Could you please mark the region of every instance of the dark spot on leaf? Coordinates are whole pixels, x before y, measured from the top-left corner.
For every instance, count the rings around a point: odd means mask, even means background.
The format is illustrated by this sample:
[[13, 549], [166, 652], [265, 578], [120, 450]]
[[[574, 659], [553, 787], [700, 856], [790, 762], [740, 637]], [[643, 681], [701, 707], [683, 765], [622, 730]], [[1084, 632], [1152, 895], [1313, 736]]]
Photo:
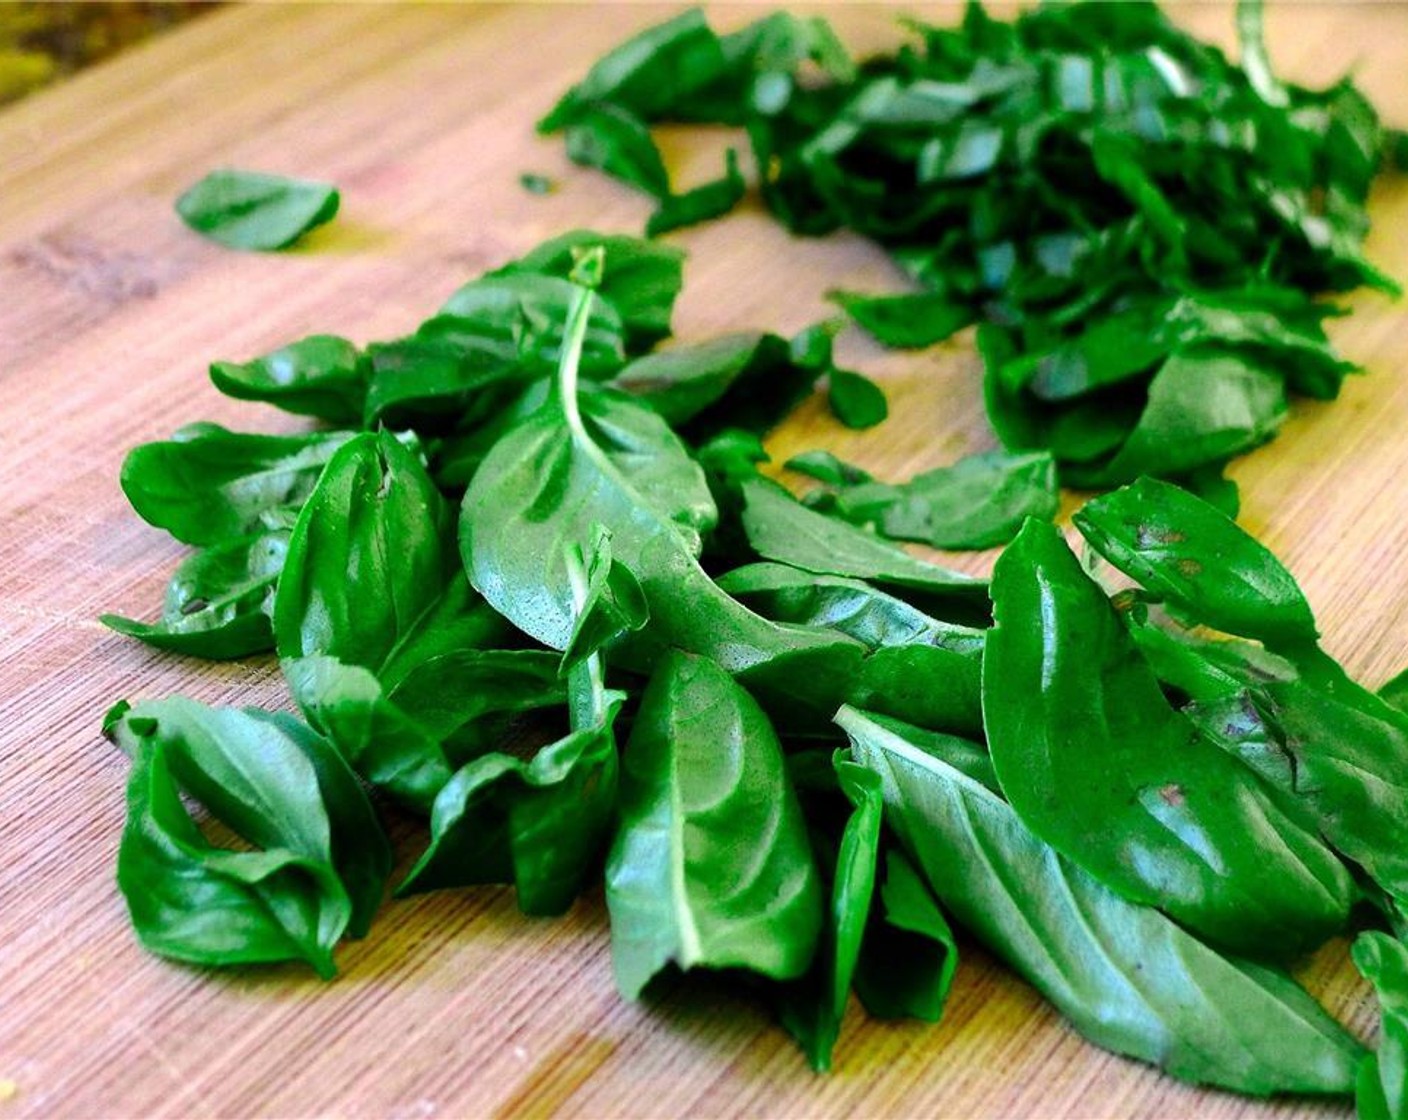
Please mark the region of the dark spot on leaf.
[[1175, 530], [1158, 528], [1147, 525], [1138, 525], [1136, 529], [1136, 547], [1141, 550], [1145, 550], [1155, 547], [1183, 543], [1186, 539], [1184, 534]]
[[189, 600], [182, 605], [179, 612], [184, 616], [186, 616], [197, 613], [206, 609], [209, 605], [209, 601], [201, 597], [197, 597]]
[[1181, 574], [1187, 578], [1191, 579], [1200, 576], [1203, 570], [1201, 563], [1194, 559], [1185, 557], [1178, 560], [1176, 566]]

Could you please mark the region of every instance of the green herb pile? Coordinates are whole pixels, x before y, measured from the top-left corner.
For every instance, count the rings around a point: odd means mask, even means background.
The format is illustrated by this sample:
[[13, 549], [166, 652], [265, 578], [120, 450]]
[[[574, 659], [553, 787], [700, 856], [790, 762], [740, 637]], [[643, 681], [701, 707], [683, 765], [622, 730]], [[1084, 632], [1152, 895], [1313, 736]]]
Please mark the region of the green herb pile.
[[[1249, 1092], [1349, 1093], [1362, 1066], [1368, 1093], [1402, 1094], [1401, 1062], [1375, 1062], [1283, 969], [1352, 922], [1396, 928], [1408, 889], [1408, 725], [1402, 681], [1381, 697], [1356, 686], [1318, 646], [1310, 609], [1287, 571], [1222, 513], [1178, 487], [1146, 479], [1087, 504], [1075, 520], [1091, 551], [1138, 585], [1109, 594], [1048, 522], [1028, 516], [987, 584], [916, 559], [850, 522], [810, 509], [757, 471], [762, 433], [829, 368], [829, 334], [739, 336], [658, 350], [681, 282], [680, 252], [656, 243], [576, 232], [462, 288], [411, 337], [365, 348], [319, 335], [247, 364], [211, 367], [221, 389], [345, 426], [275, 437], [198, 424], [128, 455], [122, 485], [140, 516], [200, 549], [175, 572], [160, 622], [105, 621], [156, 646], [218, 659], [275, 649], [302, 717], [168, 699], [114, 707], [105, 729], [134, 759], [118, 875], [140, 940], [155, 952], [207, 965], [301, 959], [329, 977], [338, 940], [367, 934], [393, 864], [378, 814], [397, 806], [429, 819], [429, 839], [395, 893], [510, 882], [525, 913], [558, 914], [604, 876], [616, 977], [629, 998], [669, 967], [717, 969], [768, 999], [816, 1068], [827, 1069], [851, 989], [874, 1015], [939, 1018], [957, 960], [951, 916], [1041, 990], [1089, 1038], [1189, 1079]], [[1402, 998], [1402, 945], [1369, 933], [1355, 955], [1389, 1002]], [[247, 843], [238, 851], [209, 841], [181, 803], [186, 793]], [[871, 486], [820, 454], [803, 464], [842, 483], [836, 503]], [[983, 505], [930, 502], [935, 516], [983, 521]]]
[[[960, 32], [921, 31], [924, 47], [856, 71], [822, 23], [777, 16], [720, 39], [690, 13], [611, 55], [553, 113], [576, 153], [621, 174], [654, 150], [643, 122], [665, 116], [742, 120], [763, 156], [769, 201], [799, 229], [869, 222], [932, 287], [919, 296], [841, 301], [863, 324], [914, 345], [981, 315], [998, 431], [1015, 416], [1040, 435], [892, 485], [819, 450], [786, 464], [822, 484], [803, 500], [763, 473], [762, 437], [825, 382], [836, 418], [858, 428], [885, 418], [880, 389], [834, 363], [830, 322], [786, 338], [759, 331], [667, 345], [684, 255], [660, 242], [577, 230], [463, 286], [409, 336], [366, 346], [318, 334], [251, 361], [210, 367], [220, 391], [320, 421], [303, 435], [251, 435], [200, 422], [128, 454], [121, 483], [138, 515], [196, 550], [175, 571], [157, 622], [105, 616], [108, 626], [165, 650], [218, 660], [275, 652], [298, 713], [210, 708], [181, 697], [114, 706], [103, 727], [133, 760], [117, 875], [139, 940], [154, 953], [209, 966], [300, 960], [330, 978], [339, 941], [368, 934], [395, 863], [383, 819], [419, 817], [416, 859], [393, 893], [510, 883], [525, 914], [557, 915], [604, 881], [616, 981], [628, 999], [668, 971], [706, 969], [766, 1001], [818, 1071], [829, 1068], [851, 991], [875, 1017], [939, 1020], [959, 958], [951, 920], [1033, 984], [1090, 1040], [1186, 1079], [1248, 1093], [1355, 1094], [1366, 1118], [1408, 1114], [1408, 673], [1370, 693], [1321, 650], [1312, 611], [1288, 570], [1210, 501], [1148, 474], [1199, 475], [1274, 428], [1287, 386], [1332, 394], [1345, 368], [1327, 349], [1307, 288], [1381, 281], [1353, 250], [1379, 137], [1370, 113], [1347, 86], [1320, 96], [1276, 85], [1251, 50], [1247, 77], [1140, 6], [1079, 6], [995, 24], [973, 8]], [[280, 246], [329, 215], [325, 191], [257, 176], [254, 193], [188, 193], [182, 217], [237, 247]], [[1328, 939], [1346, 934], [1383, 1007], [1382, 1042], [1369, 1054], [1288, 971]], [[658, 229], [726, 208], [739, 185], [733, 160], [721, 182], [678, 195], [657, 174]], [[959, 549], [1008, 543], [987, 582], [918, 559], [885, 537]], [[1054, 525], [1058, 480], [1131, 481], [1076, 513], [1079, 555]], [[797, 81], [802, 60], [820, 62], [828, 81]]]
[[1390, 293], [1398, 287], [1362, 257], [1366, 196], [1389, 146], [1372, 107], [1347, 79], [1322, 92], [1281, 83], [1272, 75], [1262, 41], [1259, 4], [1239, 8], [1241, 67], [1171, 24], [1153, 4], [1132, 2], [1043, 5], [1009, 23], [991, 18], [974, 2], [956, 29], [907, 21], [914, 41], [857, 66], [824, 20], [776, 13], [731, 34], [718, 35], [695, 9], [643, 32], [602, 58], [539, 124], [542, 132], [564, 131], [569, 156], [641, 189], [660, 200], [648, 232], [718, 216], [742, 199], [744, 185], [732, 154], [723, 180], [675, 195], [648, 126], [659, 121], [710, 122], [746, 128], [764, 204], [789, 230], [810, 235], [849, 227], [883, 244], [919, 290], [889, 297], [835, 292], [839, 305], [881, 342], [898, 348], [927, 346], [976, 321], [990, 421], [1008, 449], [1054, 453], [1065, 485], [1104, 489], [1146, 474], [1182, 481], [1235, 510], [1235, 490], [1219, 476], [1226, 460], [1271, 438], [1286, 415], [1288, 393], [1331, 400], [1351, 367], [1328, 343], [1321, 323], [1335, 310], [1312, 297], [1368, 285]]

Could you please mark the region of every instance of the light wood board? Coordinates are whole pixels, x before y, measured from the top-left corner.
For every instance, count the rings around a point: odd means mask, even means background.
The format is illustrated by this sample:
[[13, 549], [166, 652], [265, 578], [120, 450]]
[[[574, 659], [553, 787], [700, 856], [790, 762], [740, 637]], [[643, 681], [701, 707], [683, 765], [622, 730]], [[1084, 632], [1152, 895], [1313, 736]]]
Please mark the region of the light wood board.
[[[1345, 1114], [1347, 1106], [1300, 1101], [1267, 1104], [1191, 1089], [1082, 1043], [1029, 989], [970, 947], [942, 1025], [874, 1023], [852, 1006], [831, 1076], [815, 1076], [762, 1008], [697, 977], [639, 1005], [614, 993], [599, 891], [559, 921], [525, 920], [502, 889], [441, 894], [387, 905], [368, 939], [340, 950], [341, 978], [326, 986], [298, 967], [207, 974], [154, 959], [136, 948], [113, 879], [127, 763], [97, 732], [112, 701], [182, 692], [212, 703], [286, 704], [273, 660], [218, 667], [159, 654], [99, 627], [102, 610], [150, 618], [179, 549], [128, 511], [116, 482], [125, 449], [199, 418], [257, 430], [293, 430], [297, 421], [219, 397], [203, 375], [210, 359], [245, 359], [303, 334], [331, 331], [362, 341], [405, 333], [463, 281], [571, 226], [638, 232], [648, 209], [643, 198], [566, 162], [559, 141], [535, 138], [531, 123], [609, 45], [670, 11], [657, 6], [263, 7], [222, 10], [0, 115], [0, 1116], [590, 1116], [1271, 1116]], [[1408, 662], [1408, 312], [1367, 294], [1333, 335], [1367, 370], [1333, 406], [1299, 404], [1279, 440], [1236, 464], [1248, 526], [1285, 558], [1315, 605], [1330, 649], [1373, 686]], [[752, 325], [791, 331], [828, 313], [827, 288], [897, 290], [900, 280], [877, 249], [851, 236], [793, 242], [755, 204], [725, 221], [677, 236], [691, 254], [677, 326], [684, 339]], [[772, 441], [778, 457], [821, 444], [893, 478], [994, 444], [980, 408], [978, 363], [966, 339], [921, 355], [886, 354], [847, 333], [845, 361], [878, 376], [892, 393], [893, 418], [877, 433], [846, 433], [813, 401]], [[331, 179], [344, 189], [344, 212], [296, 253], [266, 255], [229, 252], [184, 230], [171, 211], [179, 190], [220, 164]], [[1391, 122], [1408, 123], [1408, 7], [1319, 4], [1272, 8], [1271, 52], [1286, 74], [1327, 81], [1349, 66]], [[1374, 1011], [1338, 944], [1321, 953], [1305, 975], [1333, 1011], [1369, 1038]], [[1408, 190], [1400, 180], [1378, 190], [1370, 255], [1392, 274], [1408, 278]], [[714, 175], [727, 135], [670, 132], [666, 152], [683, 185]], [[861, 50], [895, 43], [892, 8], [830, 7], [845, 39]], [[1230, 43], [1231, 11], [1221, 5], [1179, 8], [1179, 20]], [[556, 194], [535, 198], [517, 185], [524, 170], [560, 180]], [[717, 24], [733, 28], [762, 9], [719, 5]], [[954, 7], [913, 7], [936, 20], [954, 19]], [[991, 554], [957, 561], [981, 572]], [[416, 842], [399, 836], [403, 863]]]

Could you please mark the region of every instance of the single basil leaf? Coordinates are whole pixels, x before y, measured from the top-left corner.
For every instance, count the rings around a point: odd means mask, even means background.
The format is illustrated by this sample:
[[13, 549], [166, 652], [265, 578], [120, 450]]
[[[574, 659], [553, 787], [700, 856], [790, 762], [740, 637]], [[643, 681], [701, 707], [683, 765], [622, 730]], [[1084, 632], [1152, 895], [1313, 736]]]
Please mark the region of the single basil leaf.
[[181, 563], [168, 585], [160, 621], [150, 624], [110, 614], [101, 615], [100, 622], [116, 631], [172, 652], [218, 660], [236, 659], [274, 648], [270, 616], [275, 585], [283, 566], [288, 541], [287, 533], [277, 532], [244, 537], [201, 551]]
[[817, 381], [830, 367], [831, 334], [826, 324], [821, 324], [805, 330], [789, 342], [773, 335], [762, 335], [745, 365], [729, 378], [722, 392], [705, 407], [692, 414], [680, 427], [681, 435], [696, 445], [703, 445], [729, 430], [746, 431], [760, 436], [772, 430], [813, 392]]
[[662, 198], [647, 222], [645, 234], [652, 239], [674, 230], [721, 217], [734, 209], [746, 194], [746, 183], [739, 169], [736, 152], [730, 148], [726, 154], [725, 176], [679, 194], [671, 193]]
[[981, 601], [986, 594], [986, 582], [920, 560], [858, 528], [807, 509], [780, 486], [760, 477], [741, 482], [746, 504], [741, 518], [750, 544], [764, 558], [819, 574], [854, 577], [868, 580], [882, 589], [898, 588], [907, 599], [906, 591], [949, 602]]
[[810, 966], [822, 924], [822, 893], [796, 795], [788, 781], [777, 736], [755, 700], [709, 659], [673, 652], [664, 656], [648, 684], [624, 755], [619, 829], [608, 859], [606, 880], [612, 932], [612, 954], [619, 988], [627, 998], [634, 998], [670, 962], [682, 969], [740, 967], [780, 980], [798, 977]]
[[832, 368], [828, 376], [828, 402], [833, 415], [845, 426], [852, 429], [867, 429], [880, 423], [888, 416], [888, 406], [883, 391], [871, 380], [858, 373]]
[[839, 842], [827, 914], [815, 960], [806, 976], [785, 986], [778, 995], [780, 1020], [785, 1028], [797, 1040], [813, 1069], [823, 1073], [831, 1068], [832, 1052], [839, 1034], [867, 924], [875, 884], [882, 809], [880, 786], [875, 774], [838, 756], [834, 762], [835, 778], [852, 807]]
[[368, 368], [356, 347], [343, 338], [316, 334], [246, 363], [215, 362], [210, 368], [210, 376], [217, 389], [232, 398], [270, 403], [290, 413], [313, 416], [341, 426], [354, 427], [361, 423], [367, 390]]
[[292, 535], [273, 613], [277, 649], [283, 659], [320, 654], [379, 669], [441, 597], [455, 567], [448, 509], [417, 457], [388, 432], [362, 434], [339, 449], [304, 507]]
[[971, 306], [953, 300], [952, 295], [935, 292], [919, 292], [885, 296], [869, 296], [841, 291], [828, 292], [828, 298], [839, 305], [856, 324], [883, 345], [894, 348], [918, 349], [942, 342], [973, 322], [975, 312]]
[[619, 106], [652, 120], [676, 103], [717, 80], [724, 70], [725, 61], [718, 37], [709, 29], [701, 10], [694, 8], [636, 35], [598, 60], [580, 83], [573, 87], [538, 124], [539, 133], [551, 133], [573, 123], [591, 106], [603, 103]]
[[603, 275], [596, 293], [620, 314], [625, 334], [627, 355], [639, 355], [671, 333], [671, 316], [675, 300], [681, 290], [683, 251], [665, 243], [622, 235], [608, 235], [589, 230], [574, 230], [543, 243], [521, 258], [493, 272], [492, 277], [532, 273], [568, 280], [578, 251], [595, 247], [604, 251]]
[[783, 464], [785, 468], [805, 475], [833, 487], [840, 488], [873, 481], [873, 476], [861, 468], [844, 462], [827, 450], [814, 450], [792, 457]]
[[596, 168], [615, 178], [656, 198], [666, 199], [671, 197], [669, 177], [660, 152], [645, 122], [639, 116], [618, 106], [600, 104], [581, 107], [565, 129], [566, 151], [569, 158], [579, 165]]
[[227, 169], [211, 172], [181, 195], [176, 204], [177, 213], [188, 227], [229, 248], [252, 250], [275, 250], [287, 247], [309, 231], [331, 220], [339, 210], [340, 196], [336, 188], [328, 184], [254, 172]]
[[856, 524], [874, 525], [883, 536], [949, 549], [981, 549], [1009, 542], [1028, 517], [1050, 521], [1060, 506], [1054, 461], [1047, 452], [1013, 453], [996, 451], [967, 456], [950, 467], [924, 472], [901, 484], [873, 482], [846, 487], [835, 496], [834, 510], [837, 515]]
[[1217, 954], [1156, 910], [1126, 902], [1036, 838], [996, 794], [845, 707], [837, 721], [850, 736], [857, 761], [881, 775], [887, 821], [948, 912], [1051, 1001], [1085, 1037], [1105, 1048], [1157, 1064], [1176, 1077], [1258, 1095], [1280, 1092], [1349, 1093], [1362, 1048], [1307, 994], [1283, 973]]
[[536, 752], [529, 763], [501, 753], [485, 754], [458, 771], [438, 794], [431, 812], [431, 845], [397, 889], [398, 895], [484, 883], [514, 883], [523, 913], [552, 916], [566, 911], [578, 894], [606, 839], [615, 803], [617, 760], [611, 725], [620, 699], [613, 702], [605, 725], [581, 728]]
[[588, 546], [584, 570], [585, 588], [581, 601], [576, 604], [576, 620], [563, 655], [560, 672], [564, 672], [621, 636], [641, 630], [649, 619], [649, 609], [639, 583], [629, 569], [613, 560], [610, 544], [611, 536], [609, 531], [600, 527]]
[[1292, 575], [1267, 549], [1212, 506], [1179, 487], [1143, 477], [1129, 486], [1088, 502], [1072, 519], [1084, 537], [1106, 560], [1181, 613], [1224, 632], [1273, 643], [1314, 641], [1318, 634], [1310, 607]]
[[1188, 718], [1170, 706], [1115, 608], [1074, 558], [1057, 529], [1031, 520], [996, 564], [992, 588], [996, 626], [988, 633], [983, 665], [983, 716], [993, 762], [1004, 793], [1027, 828], [1093, 877], [1133, 902], [1160, 907], [1195, 932], [1245, 955], [1283, 957], [1315, 947], [1346, 924], [1353, 889], [1348, 873], [1332, 852], [1282, 811], [1256, 778], [1202, 736]]
[[785, 343], [775, 337], [755, 332], [739, 332], [718, 337], [702, 343], [676, 345], [640, 357], [623, 368], [610, 385], [647, 403], [671, 425], [677, 427], [685, 424], [723, 397], [734, 383], [745, 376], [750, 366], [768, 351], [785, 350]]
[[[526, 352], [519, 354], [524, 335], [519, 321], [509, 316], [486, 327], [443, 314], [425, 322], [414, 336], [368, 345], [369, 378], [362, 426], [369, 429], [413, 429], [422, 434], [440, 434], [459, 429], [492, 425], [543, 372]], [[504, 339], [490, 337], [503, 332]]]
[[[325, 742], [291, 717], [248, 709], [210, 709], [180, 697], [115, 709], [104, 728], [134, 759], [128, 795], [128, 821], [119, 853], [118, 879], [140, 941], [152, 952], [206, 965], [304, 959], [326, 978], [334, 974], [332, 950], [344, 933], [363, 937], [380, 902], [391, 859], [390, 848], [367, 798], [350, 770]], [[181, 801], [187, 793], [254, 848], [246, 851], [216, 847], [205, 838]]]
[[140, 517], [189, 545], [215, 545], [264, 530], [288, 528], [331, 457], [354, 433], [341, 431], [290, 436], [259, 435], [231, 432], [212, 423], [185, 426], [170, 440], [140, 445], [127, 454], [121, 472], [121, 486]]
[[883, 1019], [915, 1018], [928, 1022], [940, 1021], [959, 961], [957, 943], [946, 919], [917, 870], [898, 848], [886, 852], [884, 883], [880, 891], [881, 906], [872, 912], [855, 972], [855, 990], [870, 1015]]
[[1372, 931], [1361, 934], [1352, 947], [1352, 959], [1359, 972], [1373, 987], [1381, 1009], [1380, 1037], [1377, 1052], [1366, 1056], [1360, 1066], [1356, 1090], [1356, 1111], [1360, 1120], [1399, 1120], [1408, 1115], [1408, 952], [1402, 942], [1382, 933]]

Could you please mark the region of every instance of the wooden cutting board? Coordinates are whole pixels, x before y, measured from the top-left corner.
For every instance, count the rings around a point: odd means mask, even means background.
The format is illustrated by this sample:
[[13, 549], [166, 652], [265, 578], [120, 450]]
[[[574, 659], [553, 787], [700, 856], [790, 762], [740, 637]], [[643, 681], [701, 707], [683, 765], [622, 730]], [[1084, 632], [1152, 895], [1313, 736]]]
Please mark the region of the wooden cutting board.
[[[97, 732], [112, 701], [182, 692], [212, 703], [287, 704], [272, 659], [219, 667], [161, 654], [107, 632], [93, 620], [105, 609], [149, 618], [180, 550], [129, 512], [116, 484], [124, 450], [199, 418], [257, 430], [291, 430], [297, 421], [218, 397], [203, 374], [211, 359], [245, 359], [303, 334], [332, 331], [363, 341], [406, 332], [464, 280], [571, 226], [638, 232], [648, 209], [643, 198], [565, 161], [559, 141], [535, 138], [532, 122], [609, 45], [670, 13], [660, 6], [257, 7], [225, 9], [0, 114], [0, 902], [0, 1117], [21, 1116], [873, 1116], [1244, 1116], [1345, 1114], [1347, 1106], [1302, 1101], [1265, 1104], [1192, 1089], [1084, 1044], [1024, 985], [969, 947], [943, 1024], [879, 1024], [852, 1006], [831, 1076], [815, 1076], [761, 1007], [695, 976], [638, 1005], [615, 995], [599, 892], [558, 921], [524, 919], [506, 890], [461, 891], [388, 904], [368, 939], [339, 951], [340, 978], [325, 985], [298, 967], [204, 973], [151, 958], [135, 946], [113, 879], [127, 763]], [[1372, 686], [1408, 662], [1408, 313], [1368, 294], [1333, 332], [1347, 354], [1368, 367], [1333, 406], [1299, 403], [1279, 440], [1233, 467], [1244, 493], [1244, 523], [1286, 559], [1316, 607], [1330, 649]], [[849, 236], [793, 242], [755, 204], [727, 220], [676, 237], [691, 253], [677, 330], [686, 339], [753, 325], [792, 331], [828, 313], [827, 288], [897, 290], [901, 281], [876, 248]], [[891, 478], [993, 445], [980, 405], [978, 363], [967, 339], [919, 355], [887, 354], [847, 332], [842, 357], [883, 380], [894, 417], [876, 433], [846, 433], [813, 401], [773, 440], [777, 457], [822, 444]], [[171, 212], [178, 191], [221, 164], [330, 179], [343, 188], [344, 212], [296, 253], [232, 253], [188, 233]], [[1277, 7], [1269, 14], [1272, 54], [1288, 76], [1326, 82], [1350, 67], [1390, 121], [1408, 124], [1408, 7], [1320, 4]], [[1335, 944], [1308, 966], [1306, 983], [1356, 1030], [1371, 1032], [1373, 1006]], [[1379, 188], [1370, 255], [1391, 274], [1408, 278], [1408, 191], [1400, 180]], [[670, 132], [666, 153], [682, 185], [715, 175], [726, 134], [709, 131], [703, 144]], [[826, 9], [858, 50], [894, 43], [893, 10], [870, 5]], [[1229, 8], [1180, 8], [1178, 18], [1217, 40], [1231, 42]], [[530, 196], [517, 183], [522, 171], [546, 173], [561, 185], [550, 197]], [[717, 25], [731, 29], [761, 9], [718, 6]], [[403, 865], [417, 841], [404, 827], [398, 839]], [[974, 572], [990, 566], [991, 554], [957, 559]], [[924, 11], [937, 22], [956, 17], [951, 5]]]

